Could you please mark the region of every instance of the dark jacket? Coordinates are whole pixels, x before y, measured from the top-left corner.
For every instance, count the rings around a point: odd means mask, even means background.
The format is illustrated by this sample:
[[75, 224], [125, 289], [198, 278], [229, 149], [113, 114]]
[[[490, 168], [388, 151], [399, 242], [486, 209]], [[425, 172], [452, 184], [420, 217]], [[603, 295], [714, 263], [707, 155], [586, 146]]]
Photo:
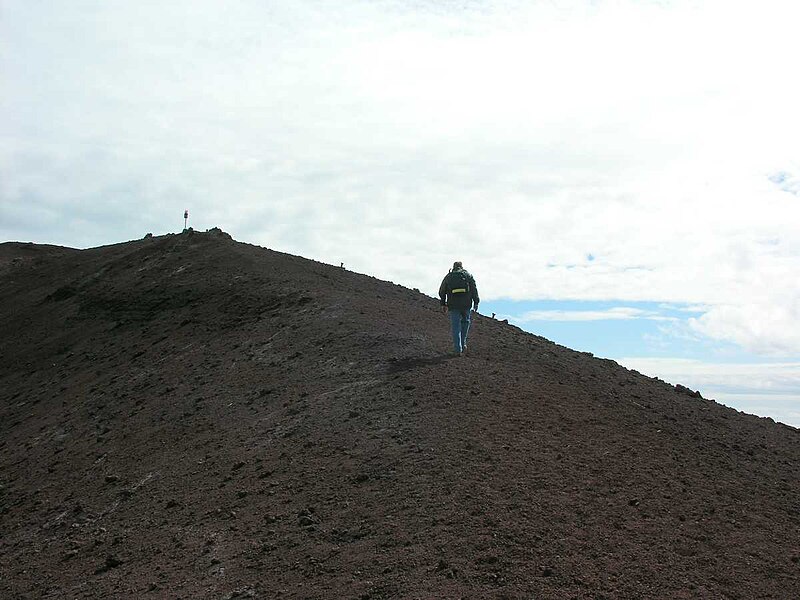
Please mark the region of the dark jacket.
[[[462, 269], [458, 271], [452, 271], [446, 275], [441, 284], [439, 291], [440, 300], [442, 305], [454, 310], [469, 310], [473, 305], [476, 311], [480, 301], [476, 284], [472, 275], [467, 271]], [[466, 278], [466, 289], [464, 284]]]

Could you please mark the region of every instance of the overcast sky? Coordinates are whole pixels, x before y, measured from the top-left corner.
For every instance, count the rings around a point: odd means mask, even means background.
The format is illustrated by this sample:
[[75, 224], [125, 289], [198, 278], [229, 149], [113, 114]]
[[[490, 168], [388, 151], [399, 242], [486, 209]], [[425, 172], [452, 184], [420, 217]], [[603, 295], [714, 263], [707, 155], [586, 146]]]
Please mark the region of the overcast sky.
[[[797, 394], [783, 420], [800, 419], [800, 79], [797, 75], [799, 9], [796, 2], [419, 0], [254, 1], [0, 1], [0, 238], [85, 247], [182, 229], [184, 208], [197, 230], [219, 226], [238, 239], [365, 272], [434, 294], [447, 267], [458, 258], [478, 277], [483, 298], [511, 311], [507, 316], [534, 331], [538, 322], [646, 321], [666, 337], [695, 336], [707, 349], [703, 364], [718, 364], [732, 346], [750, 361], [795, 366]], [[530, 304], [545, 301], [589, 301], [584, 307]], [[653, 358], [645, 344], [628, 357]], [[671, 366], [698, 374], [679, 360]]]

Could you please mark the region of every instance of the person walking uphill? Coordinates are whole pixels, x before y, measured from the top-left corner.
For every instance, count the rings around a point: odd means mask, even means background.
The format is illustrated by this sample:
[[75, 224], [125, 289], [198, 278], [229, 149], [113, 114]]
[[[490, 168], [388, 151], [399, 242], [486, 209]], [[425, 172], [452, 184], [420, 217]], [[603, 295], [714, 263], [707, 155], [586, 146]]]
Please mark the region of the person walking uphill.
[[456, 261], [450, 271], [442, 281], [439, 291], [443, 311], [449, 313], [454, 351], [459, 357], [466, 350], [468, 334], [471, 322], [471, 312], [473, 308], [477, 312], [480, 299], [474, 277], [464, 269], [460, 261]]

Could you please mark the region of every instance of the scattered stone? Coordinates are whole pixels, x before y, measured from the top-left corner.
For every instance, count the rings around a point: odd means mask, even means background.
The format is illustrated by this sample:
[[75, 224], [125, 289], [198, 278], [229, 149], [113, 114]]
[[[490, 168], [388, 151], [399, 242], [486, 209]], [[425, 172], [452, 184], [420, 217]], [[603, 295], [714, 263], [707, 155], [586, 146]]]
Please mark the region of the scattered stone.
[[232, 239], [231, 235], [226, 232], [218, 227], [214, 227], [207, 230], [207, 233], [217, 237], [225, 239], [230, 240]]
[[681, 394], [702, 399], [702, 394], [698, 391], [694, 391], [687, 387], [680, 384], [678, 384], [674, 387], [676, 391]]
[[242, 600], [250, 598], [257, 598], [257, 593], [253, 588], [249, 587], [243, 587], [235, 590], [229, 594], [223, 597], [223, 600]]
[[119, 477], [115, 475], [109, 475], [105, 476], [105, 482], [108, 483], [116, 483], [120, 481]]
[[313, 516], [314, 510], [310, 508], [301, 510], [298, 514], [298, 523], [304, 527], [308, 527], [314, 525], [317, 521]]
[[114, 555], [108, 555], [105, 560], [104, 564], [99, 567], [95, 570], [95, 574], [101, 574], [119, 566], [123, 564], [123, 561]]
[[235, 471], [236, 471], [242, 468], [246, 463], [245, 461], [241, 461], [236, 463], [232, 466], [232, 470]]
[[59, 288], [45, 299], [49, 301], [54, 301], [58, 302], [72, 297], [77, 294], [77, 290], [71, 286], [64, 286]]

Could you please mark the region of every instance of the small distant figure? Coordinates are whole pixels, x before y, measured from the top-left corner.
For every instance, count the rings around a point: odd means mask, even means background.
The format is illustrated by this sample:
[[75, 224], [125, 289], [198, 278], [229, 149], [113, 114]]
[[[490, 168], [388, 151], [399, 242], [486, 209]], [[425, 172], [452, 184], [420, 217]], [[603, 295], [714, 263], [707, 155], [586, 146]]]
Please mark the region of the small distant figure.
[[493, 312], [491, 316], [492, 319], [495, 319], [496, 313]]
[[344, 264], [342, 261], [340, 264], [340, 268], [344, 269]]
[[443, 312], [449, 313], [454, 351], [457, 356], [462, 356], [467, 348], [467, 341], [471, 320], [471, 313], [473, 309], [477, 312], [479, 303], [479, 297], [477, 287], [473, 276], [464, 269], [461, 261], [455, 261], [453, 267], [440, 284], [439, 295]]

